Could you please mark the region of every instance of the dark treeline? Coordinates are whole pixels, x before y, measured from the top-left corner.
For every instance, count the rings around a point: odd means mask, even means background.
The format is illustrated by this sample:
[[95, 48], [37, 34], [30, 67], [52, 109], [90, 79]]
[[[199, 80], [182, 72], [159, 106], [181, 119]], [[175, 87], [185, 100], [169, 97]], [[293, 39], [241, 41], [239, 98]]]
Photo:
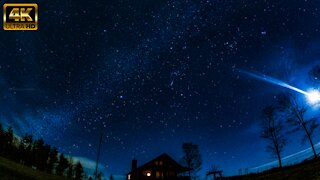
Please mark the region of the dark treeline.
[[67, 158], [64, 154], [60, 154], [56, 148], [49, 145], [45, 143], [43, 139], [34, 139], [32, 135], [26, 133], [23, 137], [19, 138], [15, 136], [12, 127], [5, 130], [0, 123], [0, 156], [9, 159], [26, 166], [31, 167], [34, 169], [56, 175], [75, 179], [80, 180], [84, 178], [85, 176], [82, 165], [79, 161], [74, 164], [72, 158]]

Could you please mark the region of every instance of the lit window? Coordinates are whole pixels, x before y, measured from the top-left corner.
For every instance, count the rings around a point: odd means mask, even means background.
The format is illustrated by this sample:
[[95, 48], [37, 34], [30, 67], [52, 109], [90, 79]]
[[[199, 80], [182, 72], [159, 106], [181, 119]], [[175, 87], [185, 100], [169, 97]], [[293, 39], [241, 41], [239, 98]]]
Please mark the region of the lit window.
[[151, 175], [151, 172], [147, 172], [146, 175], [148, 177], [152, 176]]

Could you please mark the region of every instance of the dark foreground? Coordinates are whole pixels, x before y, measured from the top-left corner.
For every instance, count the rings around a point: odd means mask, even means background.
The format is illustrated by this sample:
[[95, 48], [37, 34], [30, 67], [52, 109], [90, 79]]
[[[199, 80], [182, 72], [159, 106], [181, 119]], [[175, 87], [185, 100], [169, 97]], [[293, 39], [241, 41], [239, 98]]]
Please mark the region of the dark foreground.
[[[320, 159], [315, 159], [307, 161], [294, 165], [285, 167], [281, 169], [278, 168], [269, 170], [262, 173], [239, 176], [228, 177], [222, 178], [225, 180], [285, 180], [320, 180]], [[31, 168], [24, 166], [1, 157], [0, 158], [0, 180], [66, 180], [66, 178], [56, 176], [34, 170]]]
[[224, 179], [233, 180], [285, 180], [283, 179], [290, 180], [320, 180], [320, 159], [312, 159], [314, 160], [305, 161], [299, 164], [285, 167], [281, 169], [278, 168], [269, 170], [262, 173], [257, 174], [253, 174], [242, 176], [236, 176], [224, 178]]
[[24, 166], [1, 157], [0, 158], [0, 180], [66, 180], [66, 178], [56, 176], [48, 174], [34, 170], [31, 168]]

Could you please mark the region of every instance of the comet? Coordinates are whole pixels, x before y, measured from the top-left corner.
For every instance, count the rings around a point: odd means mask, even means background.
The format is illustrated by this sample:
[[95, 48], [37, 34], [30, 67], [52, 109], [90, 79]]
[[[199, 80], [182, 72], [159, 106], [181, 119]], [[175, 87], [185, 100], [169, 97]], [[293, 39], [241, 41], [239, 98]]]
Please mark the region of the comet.
[[320, 92], [317, 90], [313, 89], [309, 91], [308, 90], [308, 94], [307, 98], [309, 103], [313, 105], [318, 104], [320, 104]]
[[286, 88], [299, 93], [305, 95], [309, 104], [313, 105], [318, 104], [320, 104], [320, 93], [319, 91], [315, 89], [311, 89], [307, 91], [305, 91], [296, 87], [293, 86], [283, 81], [261, 73], [255, 72], [251, 72], [243, 70], [239, 70], [239, 72], [246, 75], [262, 81], [264, 81], [281, 87]]

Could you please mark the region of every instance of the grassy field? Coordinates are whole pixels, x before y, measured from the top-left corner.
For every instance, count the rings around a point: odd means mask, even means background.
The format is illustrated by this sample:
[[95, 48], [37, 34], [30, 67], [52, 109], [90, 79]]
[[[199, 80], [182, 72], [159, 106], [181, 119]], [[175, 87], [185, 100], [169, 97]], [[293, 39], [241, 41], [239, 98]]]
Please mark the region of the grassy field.
[[290, 166], [285, 167], [281, 169], [278, 168], [263, 172], [264, 173], [246, 175], [242, 176], [236, 176], [224, 178], [224, 179], [233, 180], [285, 180], [320, 180], [320, 159], [314, 159], [316, 160], [312, 160], [301, 163], [296, 165]]
[[65, 178], [56, 176], [41, 172], [34, 170], [31, 168], [24, 166], [1, 157], [0, 158], [0, 180], [68, 180]]
[[[291, 166], [287, 166], [281, 169], [278, 168], [269, 170], [262, 173], [239, 176], [228, 177], [222, 178], [225, 180], [285, 180], [320, 180], [320, 159], [313, 159], [315, 160], [306, 161], [302, 163], [295, 165]], [[52, 175], [34, 170], [33, 169], [11, 161], [4, 158], [0, 157], [0, 180], [67, 180], [67, 178]]]

